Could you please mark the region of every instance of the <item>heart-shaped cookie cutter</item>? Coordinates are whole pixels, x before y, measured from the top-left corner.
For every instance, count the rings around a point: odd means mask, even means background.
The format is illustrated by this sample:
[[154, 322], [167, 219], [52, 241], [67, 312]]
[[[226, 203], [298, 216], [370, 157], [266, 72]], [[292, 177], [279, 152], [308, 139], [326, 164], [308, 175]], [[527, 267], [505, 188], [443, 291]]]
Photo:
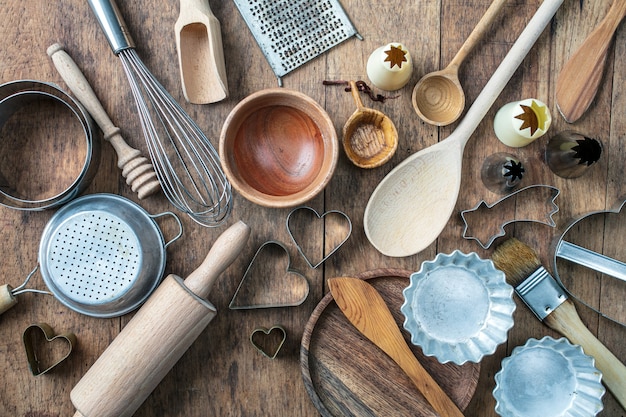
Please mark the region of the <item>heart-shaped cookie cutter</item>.
[[[311, 269], [315, 269], [325, 262], [330, 257], [348, 240], [352, 232], [352, 223], [349, 217], [344, 212], [337, 210], [330, 210], [325, 212], [321, 215], [313, 208], [306, 206], [302, 206], [292, 209], [287, 217], [286, 224], [287, 230], [290, 237], [299, 252], [303, 257]], [[317, 263], [314, 265], [310, 258], [305, 254], [302, 246], [295, 237], [292, 231], [290, 223], [294, 214], [303, 210], [307, 210], [311, 212], [320, 220], [324, 219], [328, 215], [336, 215], [340, 216], [347, 221], [348, 228], [348, 232], [343, 240], [340, 242], [327, 254]]]
[[[262, 354], [270, 359], [275, 359], [286, 340], [287, 335], [285, 329], [280, 325], [274, 325], [268, 329], [263, 327], [259, 327], [252, 332], [250, 336], [250, 341], [254, 348], [258, 350]], [[280, 337], [274, 337], [273, 334], [278, 334]], [[259, 337], [263, 337], [263, 339], [259, 339]]]
[[[242, 279], [229, 304], [229, 309], [238, 310], [279, 307], [289, 307], [301, 305], [306, 299], [309, 293], [309, 283], [305, 276], [291, 268], [291, 258], [287, 249], [281, 242], [271, 240], [264, 243], [260, 246], [246, 270]], [[271, 282], [274, 286], [266, 284], [255, 286], [255, 282], [250, 281], [261, 279], [253, 274], [255, 271], [255, 267], [260, 260], [260, 256], [269, 250], [274, 252], [269, 252], [268, 256], [275, 258], [282, 257], [286, 260], [285, 275], [294, 277], [303, 287], [296, 286], [295, 290], [303, 288], [301, 292], [285, 291], [285, 289], [293, 289], [293, 286], [289, 286], [278, 289], [275, 282]], [[276, 265], [273, 258], [270, 267]], [[269, 280], [277, 278], [269, 275]], [[249, 297], [245, 296], [250, 293]]]
[[[30, 371], [35, 377], [46, 373], [50, 371], [70, 356], [73, 349], [77, 342], [76, 336], [70, 332], [57, 335], [54, 331], [51, 326], [45, 323], [35, 323], [26, 328], [23, 334], [23, 341], [26, 353]], [[48, 364], [44, 359], [37, 354], [41, 351], [37, 349], [44, 340], [39, 337], [42, 332], [46, 343], [56, 343], [53, 341], [58, 340], [66, 342], [67, 348], [60, 358], [53, 358]]]

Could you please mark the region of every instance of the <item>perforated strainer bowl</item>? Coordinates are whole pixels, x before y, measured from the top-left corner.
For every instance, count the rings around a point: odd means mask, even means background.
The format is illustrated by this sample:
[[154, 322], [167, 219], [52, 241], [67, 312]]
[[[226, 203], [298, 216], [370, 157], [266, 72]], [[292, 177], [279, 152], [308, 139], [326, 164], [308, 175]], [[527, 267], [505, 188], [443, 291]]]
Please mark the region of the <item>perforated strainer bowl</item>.
[[[39, 263], [43, 279], [51, 293], [62, 303], [71, 309], [90, 316], [105, 318], [123, 315], [139, 307], [160, 283], [166, 263], [166, 248], [182, 235], [182, 226], [177, 216], [169, 212], [153, 215], [148, 214], [143, 208], [128, 199], [113, 194], [92, 194], [77, 199], [61, 208], [50, 220], [45, 228], [40, 242]], [[172, 215], [180, 227], [180, 233], [166, 244], [160, 229], [154, 219], [165, 215]]]

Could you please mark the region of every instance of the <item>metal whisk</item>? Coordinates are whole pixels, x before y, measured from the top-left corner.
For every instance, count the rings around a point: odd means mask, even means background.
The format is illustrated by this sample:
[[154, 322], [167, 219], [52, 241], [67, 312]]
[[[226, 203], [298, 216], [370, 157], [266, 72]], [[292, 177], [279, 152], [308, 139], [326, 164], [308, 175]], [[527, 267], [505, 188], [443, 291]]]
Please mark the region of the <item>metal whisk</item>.
[[113, 52], [120, 58], [129, 81], [131, 89], [139, 114], [142, 128], [151, 160], [166, 197], [178, 209], [186, 213], [198, 223], [207, 226], [217, 226], [224, 222], [230, 213], [232, 205], [232, 189], [221, 167], [218, 154], [208, 139], [197, 125], [152, 74], [138, 56], [132, 39], [116, 4], [110, 0], [89, 0], [89, 4], [106, 36]]

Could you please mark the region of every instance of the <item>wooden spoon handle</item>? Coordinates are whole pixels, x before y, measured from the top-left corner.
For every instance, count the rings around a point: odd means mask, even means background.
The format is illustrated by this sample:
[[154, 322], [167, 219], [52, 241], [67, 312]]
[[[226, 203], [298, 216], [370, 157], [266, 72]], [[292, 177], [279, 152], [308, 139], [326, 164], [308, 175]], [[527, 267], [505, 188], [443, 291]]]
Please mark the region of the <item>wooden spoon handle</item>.
[[360, 97], [360, 93], [355, 81], [349, 81], [350, 89], [353, 98], [357, 107], [357, 110], [361, 111], [365, 108]]
[[48, 48], [47, 53], [51, 58], [58, 72], [74, 94], [91, 115], [103, 132], [105, 138], [114, 148], [118, 157], [118, 167], [122, 170], [122, 174], [126, 179], [133, 191], [137, 192], [140, 199], [153, 194], [160, 189], [160, 185], [152, 166], [148, 159], [142, 156], [140, 151], [129, 146], [120, 134], [120, 129], [114, 125], [88, 82], [72, 58], [67, 54], [62, 45], [55, 43]]
[[626, 0], [615, 0], [604, 19], [590, 34], [564, 65], [558, 77], [556, 87], [557, 108], [568, 123], [575, 123], [586, 111], [595, 97], [603, 75], [609, 47], [615, 31], [626, 14]]
[[454, 67], [458, 68], [464, 60], [471, 52], [475, 46], [479, 43], [487, 32], [491, 29], [491, 25], [507, 1], [508, 0], [494, 0], [480, 20], [461, 47], [460, 49], [450, 63], [448, 67]]
[[330, 278], [328, 285], [335, 301], [348, 320], [365, 336], [388, 355], [408, 376], [427, 401], [440, 416], [453, 417], [462, 417], [463, 415], [455, 404], [414, 356], [404, 339], [385, 301], [372, 285], [360, 279], [348, 277]]
[[544, 319], [544, 323], [561, 334], [566, 337], [573, 343], [580, 345], [586, 354], [594, 357], [596, 366], [602, 373], [602, 379], [604, 383], [625, 410], [626, 408], [626, 366], [607, 349], [588, 329], [581, 320], [572, 301], [569, 298]]

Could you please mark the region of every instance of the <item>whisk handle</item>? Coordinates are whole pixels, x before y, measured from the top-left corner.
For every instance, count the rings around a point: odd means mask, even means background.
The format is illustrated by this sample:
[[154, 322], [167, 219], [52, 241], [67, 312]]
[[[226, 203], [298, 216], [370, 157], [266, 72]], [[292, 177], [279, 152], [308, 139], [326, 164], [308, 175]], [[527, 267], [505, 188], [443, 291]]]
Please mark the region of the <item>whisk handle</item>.
[[117, 4], [112, 0], [87, 0], [101, 27], [105, 34], [111, 48], [116, 55], [121, 51], [125, 49], [134, 48], [135, 44], [125, 23]]

